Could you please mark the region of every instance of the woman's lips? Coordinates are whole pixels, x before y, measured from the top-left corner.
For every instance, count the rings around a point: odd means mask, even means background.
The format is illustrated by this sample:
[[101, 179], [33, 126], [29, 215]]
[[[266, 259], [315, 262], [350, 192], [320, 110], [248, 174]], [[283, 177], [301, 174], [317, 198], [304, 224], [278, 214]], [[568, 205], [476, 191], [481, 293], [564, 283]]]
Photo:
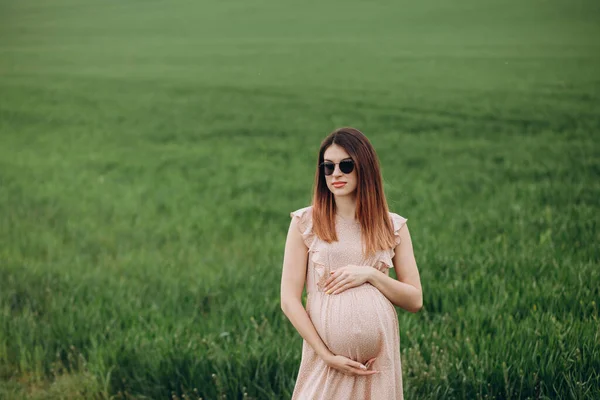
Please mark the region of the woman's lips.
[[340, 188], [346, 185], [346, 182], [339, 182], [331, 184], [336, 188]]

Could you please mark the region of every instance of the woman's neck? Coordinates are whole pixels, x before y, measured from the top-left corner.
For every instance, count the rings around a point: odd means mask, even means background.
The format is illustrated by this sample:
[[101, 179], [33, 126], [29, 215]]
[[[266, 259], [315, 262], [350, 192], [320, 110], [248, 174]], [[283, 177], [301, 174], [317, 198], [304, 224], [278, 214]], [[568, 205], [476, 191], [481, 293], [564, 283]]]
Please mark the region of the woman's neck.
[[352, 220], [355, 218], [356, 206], [356, 200], [355, 196], [342, 196], [340, 197], [335, 197], [336, 213], [345, 219]]

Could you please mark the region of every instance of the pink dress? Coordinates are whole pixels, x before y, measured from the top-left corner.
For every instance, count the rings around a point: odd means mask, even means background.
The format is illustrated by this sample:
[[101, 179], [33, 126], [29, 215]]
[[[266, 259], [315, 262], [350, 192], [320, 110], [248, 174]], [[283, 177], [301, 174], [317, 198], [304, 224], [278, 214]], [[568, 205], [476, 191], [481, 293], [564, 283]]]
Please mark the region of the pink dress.
[[[307, 299], [306, 310], [319, 335], [330, 350], [337, 355], [342, 355], [364, 364], [369, 358], [378, 357], [371, 368], [381, 372], [370, 376], [349, 376], [327, 366], [307, 342], [303, 341], [301, 362], [292, 400], [333, 400], [337, 399], [378, 400], [403, 399], [399, 328], [395, 307], [378, 289], [368, 283], [347, 290], [339, 294], [329, 295], [324, 292], [323, 285], [330, 272], [347, 265], [363, 265], [367, 268], [375, 268], [387, 274], [389, 268], [393, 268], [394, 249], [381, 251], [367, 258], [362, 253], [361, 227], [359, 223], [336, 217], [337, 242], [327, 243], [317, 237], [312, 231], [312, 207], [307, 207], [290, 213], [292, 217], [298, 219], [297, 223], [308, 249], [308, 262], [306, 280]], [[396, 245], [400, 242], [399, 231], [407, 220], [396, 214], [390, 213], [396, 237]]]

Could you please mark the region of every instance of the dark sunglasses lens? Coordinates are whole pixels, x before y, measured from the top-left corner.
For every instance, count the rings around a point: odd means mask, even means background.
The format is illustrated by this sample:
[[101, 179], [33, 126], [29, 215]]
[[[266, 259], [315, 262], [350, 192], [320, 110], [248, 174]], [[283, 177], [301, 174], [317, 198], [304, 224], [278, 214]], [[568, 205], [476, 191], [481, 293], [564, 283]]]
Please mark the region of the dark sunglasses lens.
[[333, 174], [335, 168], [335, 164], [334, 164], [330, 162], [324, 162], [323, 165], [324, 174], [328, 176], [329, 175]]
[[341, 171], [345, 174], [348, 174], [352, 172], [354, 167], [354, 162], [351, 160], [347, 160], [340, 162], [339, 166]]

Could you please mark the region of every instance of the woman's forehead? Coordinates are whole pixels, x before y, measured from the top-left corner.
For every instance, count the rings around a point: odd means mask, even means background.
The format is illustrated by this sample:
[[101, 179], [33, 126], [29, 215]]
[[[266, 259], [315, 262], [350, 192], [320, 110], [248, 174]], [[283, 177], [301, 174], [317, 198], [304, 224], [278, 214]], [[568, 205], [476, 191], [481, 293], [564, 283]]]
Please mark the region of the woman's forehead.
[[327, 148], [324, 153], [324, 159], [335, 162], [338, 162], [344, 159], [349, 158], [350, 158], [350, 156], [343, 147], [340, 146], [335, 144], [333, 144]]

